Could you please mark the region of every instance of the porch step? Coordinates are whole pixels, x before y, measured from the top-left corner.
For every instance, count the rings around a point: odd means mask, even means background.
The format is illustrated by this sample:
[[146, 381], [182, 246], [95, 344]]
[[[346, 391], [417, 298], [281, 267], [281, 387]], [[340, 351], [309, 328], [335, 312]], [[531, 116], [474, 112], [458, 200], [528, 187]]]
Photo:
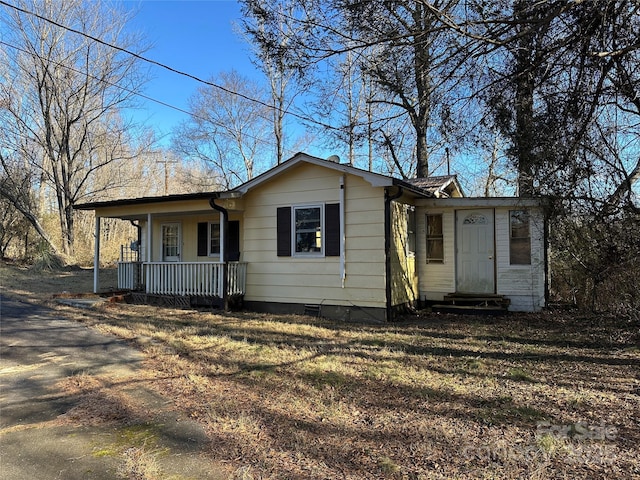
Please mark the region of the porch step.
[[442, 303], [432, 305], [432, 311], [436, 312], [445, 313], [473, 314], [492, 315], [499, 315], [507, 313], [510, 303], [510, 299], [502, 295], [494, 294], [467, 294], [453, 293], [445, 295]]
[[431, 307], [433, 312], [444, 313], [478, 315], [503, 315], [507, 313], [507, 309], [502, 307], [492, 306], [482, 306], [442, 304], [435, 304]]

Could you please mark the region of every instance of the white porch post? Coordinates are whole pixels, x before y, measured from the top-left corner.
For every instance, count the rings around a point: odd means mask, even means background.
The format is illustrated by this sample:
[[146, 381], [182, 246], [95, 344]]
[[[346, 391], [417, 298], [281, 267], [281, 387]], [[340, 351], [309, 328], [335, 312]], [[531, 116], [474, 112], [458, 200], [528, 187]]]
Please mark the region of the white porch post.
[[142, 267], [147, 269], [146, 270], [144, 278], [145, 284], [145, 292], [150, 293], [152, 277], [151, 268], [150, 262], [152, 261], [152, 230], [153, 232], [152, 223], [152, 216], [149, 212], [147, 215], [147, 231], [146, 260], [148, 263], [148, 265]]
[[93, 289], [94, 293], [98, 293], [100, 287], [99, 284], [99, 278], [100, 256], [100, 226], [101, 220], [99, 216], [96, 216], [95, 221], [95, 231], [94, 254], [94, 287]]
[[147, 236], [146, 257], [146, 261], [151, 263], [152, 259], [152, 217], [150, 213], [147, 216]]

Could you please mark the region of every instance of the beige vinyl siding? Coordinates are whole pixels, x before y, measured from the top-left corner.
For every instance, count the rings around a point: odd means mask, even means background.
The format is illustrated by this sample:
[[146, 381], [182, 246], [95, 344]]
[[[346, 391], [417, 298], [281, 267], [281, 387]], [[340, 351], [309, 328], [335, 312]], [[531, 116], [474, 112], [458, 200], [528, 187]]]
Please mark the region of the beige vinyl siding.
[[497, 292], [510, 298], [511, 302], [510, 309], [516, 311], [525, 311], [538, 310], [544, 306], [545, 257], [544, 252], [544, 220], [540, 209], [529, 209], [530, 214], [531, 242], [531, 265], [511, 265], [509, 255], [509, 211], [521, 209], [517, 207], [507, 209], [496, 209], [496, 216]]
[[373, 187], [359, 177], [347, 175], [345, 181], [346, 279], [343, 289], [340, 272], [340, 257], [278, 257], [276, 253], [276, 212], [278, 207], [338, 203], [340, 198], [340, 179], [342, 173], [305, 163], [289, 170], [249, 192], [244, 197], [244, 238], [241, 245], [243, 260], [247, 262], [247, 282], [245, 300], [257, 302], [304, 303], [343, 305], [348, 306], [354, 304], [365, 307], [385, 307], [384, 256], [384, 217], [383, 188]]
[[[536, 311], [544, 306], [545, 259], [544, 244], [544, 222], [541, 209], [529, 207], [531, 226], [531, 265], [511, 265], [509, 255], [509, 211], [527, 208], [515, 206], [498, 206], [495, 210], [496, 276], [496, 293], [507, 296], [511, 301], [510, 309], [516, 311]], [[417, 208], [417, 252], [416, 256], [418, 269], [420, 298], [424, 300], [441, 301], [446, 294], [456, 292], [455, 231], [455, 208], [438, 208], [431, 206]], [[444, 264], [426, 264], [426, 235], [425, 216], [427, 214], [443, 214]]]
[[[152, 261], [162, 261], [162, 225], [174, 223], [180, 224], [181, 231], [180, 258], [180, 262], [211, 262], [220, 260], [218, 255], [208, 256], [197, 256], [197, 224], [200, 222], [212, 222], [216, 223], [220, 221], [220, 213], [211, 209], [211, 214], [195, 215], [186, 215], [176, 216], [170, 215], [158, 217], [152, 217], [153, 238], [152, 241]], [[240, 216], [233, 214], [229, 216], [229, 220], [240, 220]], [[146, 240], [146, 229], [142, 231]], [[241, 232], [241, 243], [242, 241], [242, 230]]]
[[[416, 208], [416, 258], [419, 283], [420, 299], [425, 300], [431, 300], [438, 301], [443, 299], [445, 294], [455, 292], [455, 211], [451, 209]], [[426, 262], [426, 214], [443, 214], [443, 222], [444, 262], [440, 264]]]

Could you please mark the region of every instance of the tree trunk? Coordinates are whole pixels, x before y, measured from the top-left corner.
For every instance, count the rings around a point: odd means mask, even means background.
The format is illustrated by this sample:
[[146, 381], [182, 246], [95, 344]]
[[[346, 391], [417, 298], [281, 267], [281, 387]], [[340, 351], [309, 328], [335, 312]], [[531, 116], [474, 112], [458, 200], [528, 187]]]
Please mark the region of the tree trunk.
[[[516, 86], [515, 111], [515, 149], [517, 157], [518, 185], [518, 195], [522, 197], [529, 197], [534, 195], [534, 189], [533, 174], [535, 162], [534, 145], [534, 137], [535, 133], [533, 96], [534, 92], [534, 75], [532, 70], [533, 44], [532, 32], [526, 32], [518, 41], [516, 54], [515, 77]], [[516, 21], [520, 22], [520, 29], [529, 29], [527, 10], [529, 3], [525, 0], [518, 0], [515, 5], [514, 10]]]
[[424, 7], [418, 3], [413, 13], [415, 26], [419, 26], [421, 31], [416, 34], [413, 39], [414, 55], [415, 81], [418, 98], [417, 114], [414, 120], [414, 127], [416, 131], [416, 175], [419, 179], [429, 176], [429, 154], [427, 138], [427, 132], [430, 115], [431, 79], [429, 71], [431, 67], [431, 56], [428, 35], [432, 28], [432, 14]]

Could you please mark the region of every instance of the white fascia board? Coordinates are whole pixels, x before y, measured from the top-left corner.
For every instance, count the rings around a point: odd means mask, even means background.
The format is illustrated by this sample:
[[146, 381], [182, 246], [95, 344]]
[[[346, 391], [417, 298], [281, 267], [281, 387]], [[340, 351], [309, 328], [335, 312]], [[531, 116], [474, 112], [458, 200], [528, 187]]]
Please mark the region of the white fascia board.
[[509, 197], [451, 197], [449, 198], [438, 198], [416, 199], [416, 206], [435, 208], [448, 207], [458, 208], [513, 207], [539, 207], [543, 205], [543, 199], [539, 198]]
[[369, 183], [374, 187], [385, 187], [394, 185], [393, 178], [383, 175], [358, 169], [349, 165], [337, 163], [303, 153], [298, 153], [293, 157], [268, 171], [249, 181], [222, 195], [221, 198], [226, 198], [226, 195], [236, 193], [245, 194], [250, 190], [267, 181], [283, 173], [287, 170], [302, 162], [308, 163], [327, 168], [343, 173], [359, 176]]

